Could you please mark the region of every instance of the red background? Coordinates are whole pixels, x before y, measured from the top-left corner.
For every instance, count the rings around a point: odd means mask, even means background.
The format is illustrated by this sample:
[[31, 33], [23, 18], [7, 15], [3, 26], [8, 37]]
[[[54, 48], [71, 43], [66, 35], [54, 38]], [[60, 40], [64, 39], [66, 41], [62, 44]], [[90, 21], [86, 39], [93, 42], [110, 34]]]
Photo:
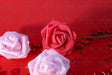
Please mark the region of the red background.
[[[85, 35], [85, 34], [89, 34], [90, 32], [94, 32], [98, 29], [112, 29], [112, 1], [110, 0], [0, 0], [0, 35], [2, 35], [7, 31], [15, 31], [28, 35], [30, 39], [42, 40], [41, 34], [40, 32], [44, 26], [48, 24], [53, 18], [62, 22], [66, 22], [69, 26], [70, 27], [76, 32], [78, 37], [81, 37]], [[69, 56], [66, 57], [71, 60], [75, 58], [79, 58], [81, 61], [81, 63], [79, 64], [73, 64], [72, 62], [71, 67], [72, 71], [76, 72], [83, 72], [81, 73], [88, 72], [94, 72], [98, 70], [102, 70], [103, 69], [108, 68], [108, 66], [112, 66], [112, 63], [105, 63], [103, 58], [111, 54], [112, 54], [112, 53], [107, 50], [111, 49], [107, 46], [107, 44], [111, 39], [112, 37], [108, 37], [110, 38], [93, 39], [88, 46], [84, 48], [84, 49], [88, 50], [88, 54], [85, 56], [80, 56], [80, 54], [74, 48], [74, 53]], [[28, 69], [25, 68], [25, 65], [31, 60], [38, 55], [38, 52], [33, 54], [31, 53], [29, 53], [28, 57], [24, 59], [15, 60], [8, 60], [3, 57], [0, 58], [0, 63], [1, 69], [0, 71], [7, 71], [7, 74], [10, 75], [10, 73], [11, 69], [16, 68], [20, 68], [20, 75], [27, 75], [28, 73]]]

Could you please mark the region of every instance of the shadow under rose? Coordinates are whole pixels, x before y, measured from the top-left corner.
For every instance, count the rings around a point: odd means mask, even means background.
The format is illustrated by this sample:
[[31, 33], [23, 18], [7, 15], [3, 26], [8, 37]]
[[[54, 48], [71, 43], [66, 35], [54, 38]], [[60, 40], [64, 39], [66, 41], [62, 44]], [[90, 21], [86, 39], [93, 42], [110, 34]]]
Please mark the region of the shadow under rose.
[[21, 33], [28, 35], [29, 39], [40, 40], [42, 40], [41, 33], [41, 31], [43, 28], [42, 24], [32, 24], [30, 25], [26, 25], [26, 26], [21, 28], [20, 30], [20, 34]]

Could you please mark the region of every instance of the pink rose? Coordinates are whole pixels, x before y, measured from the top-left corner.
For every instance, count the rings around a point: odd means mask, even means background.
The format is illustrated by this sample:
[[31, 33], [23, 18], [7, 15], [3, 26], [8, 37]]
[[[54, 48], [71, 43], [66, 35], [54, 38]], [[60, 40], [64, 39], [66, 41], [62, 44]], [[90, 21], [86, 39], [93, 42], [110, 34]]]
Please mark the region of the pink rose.
[[31, 75], [66, 75], [67, 72], [70, 67], [69, 63], [70, 65], [70, 61], [66, 58], [58, 53], [53, 49], [49, 49], [51, 50], [45, 50], [38, 56], [34, 59], [28, 63], [28, 67]]
[[7, 32], [2, 36], [0, 38], [0, 54], [7, 58], [8, 59], [12, 59], [25, 58], [30, 50], [28, 38], [26, 35], [20, 34], [16, 32]]
[[63, 55], [67, 55], [71, 54], [71, 53], [73, 49], [74, 43], [76, 39], [76, 35], [75, 32], [74, 32], [71, 30], [70, 29], [66, 24], [61, 23], [57, 21], [53, 21], [49, 23], [41, 32], [43, 39], [43, 43], [42, 41], [43, 47], [43, 48], [47, 49], [52, 48], [56, 50], [58, 52]]

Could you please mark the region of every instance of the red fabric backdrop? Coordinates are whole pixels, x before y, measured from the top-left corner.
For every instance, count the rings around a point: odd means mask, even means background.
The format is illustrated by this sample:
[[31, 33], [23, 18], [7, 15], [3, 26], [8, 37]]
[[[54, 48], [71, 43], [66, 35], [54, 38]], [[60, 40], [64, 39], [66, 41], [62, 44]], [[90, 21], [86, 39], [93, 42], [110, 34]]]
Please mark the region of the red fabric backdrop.
[[[40, 33], [43, 27], [46, 25], [53, 19], [59, 20], [59, 21], [68, 23], [69, 27], [70, 27], [76, 32], [78, 37], [81, 37], [85, 35], [85, 34], [89, 34], [90, 32], [94, 32], [98, 30], [96, 29], [111, 29], [112, 31], [112, 0], [0, 0], [0, 35], [2, 35], [7, 31], [15, 31], [28, 35], [30, 39], [42, 40], [41, 33]], [[112, 53], [107, 50], [111, 49], [107, 46], [107, 44], [112, 38], [112, 37], [108, 37], [110, 38], [104, 38], [92, 39], [89, 45], [84, 48], [84, 49], [88, 50], [88, 54], [85, 56], [81, 56], [77, 50], [78, 49], [74, 49], [74, 53], [69, 56], [66, 57], [71, 60], [75, 58], [79, 58], [81, 62], [79, 63], [81, 64], [75, 64], [71, 63], [71, 70], [74, 72], [83, 72], [81, 73], [88, 72], [92, 72], [104, 69], [109, 67], [107, 66], [112, 66], [112, 63], [105, 63], [103, 58], [111, 54], [112, 54]], [[10, 75], [10, 71], [14, 68], [20, 68], [20, 74], [18, 75], [27, 75], [28, 73], [28, 69], [24, 67], [27, 63], [38, 55], [38, 52], [34, 53], [29, 53], [28, 57], [24, 59], [15, 60], [8, 60], [3, 57], [0, 58], [0, 64], [1, 68], [0, 71], [7, 71], [7, 75]]]

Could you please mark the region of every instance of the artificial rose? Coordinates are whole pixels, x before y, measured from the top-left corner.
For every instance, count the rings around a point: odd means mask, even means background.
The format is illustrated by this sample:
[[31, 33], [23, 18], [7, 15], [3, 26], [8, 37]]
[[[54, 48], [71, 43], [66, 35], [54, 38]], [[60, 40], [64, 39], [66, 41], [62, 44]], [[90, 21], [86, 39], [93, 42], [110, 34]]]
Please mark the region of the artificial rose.
[[31, 75], [66, 75], [67, 72], [70, 67], [70, 61], [66, 58], [58, 53], [53, 49], [49, 49], [51, 50], [45, 50], [38, 56], [34, 59], [28, 63], [28, 67]]
[[20, 34], [16, 32], [12, 31], [14, 32], [7, 31], [9, 32], [7, 32], [2, 36], [0, 38], [0, 54], [8, 59], [12, 59], [25, 58], [30, 50], [28, 38], [26, 35]]
[[43, 38], [42, 45], [43, 43], [43, 48], [46, 49], [52, 48], [56, 50], [58, 52], [63, 55], [67, 55], [71, 54], [73, 49], [74, 43], [76, 39], [76, 33], [71, 30], [70, 29], [66, 24], [58, 22], [59, 21], [51, 21], [41, 32]]

